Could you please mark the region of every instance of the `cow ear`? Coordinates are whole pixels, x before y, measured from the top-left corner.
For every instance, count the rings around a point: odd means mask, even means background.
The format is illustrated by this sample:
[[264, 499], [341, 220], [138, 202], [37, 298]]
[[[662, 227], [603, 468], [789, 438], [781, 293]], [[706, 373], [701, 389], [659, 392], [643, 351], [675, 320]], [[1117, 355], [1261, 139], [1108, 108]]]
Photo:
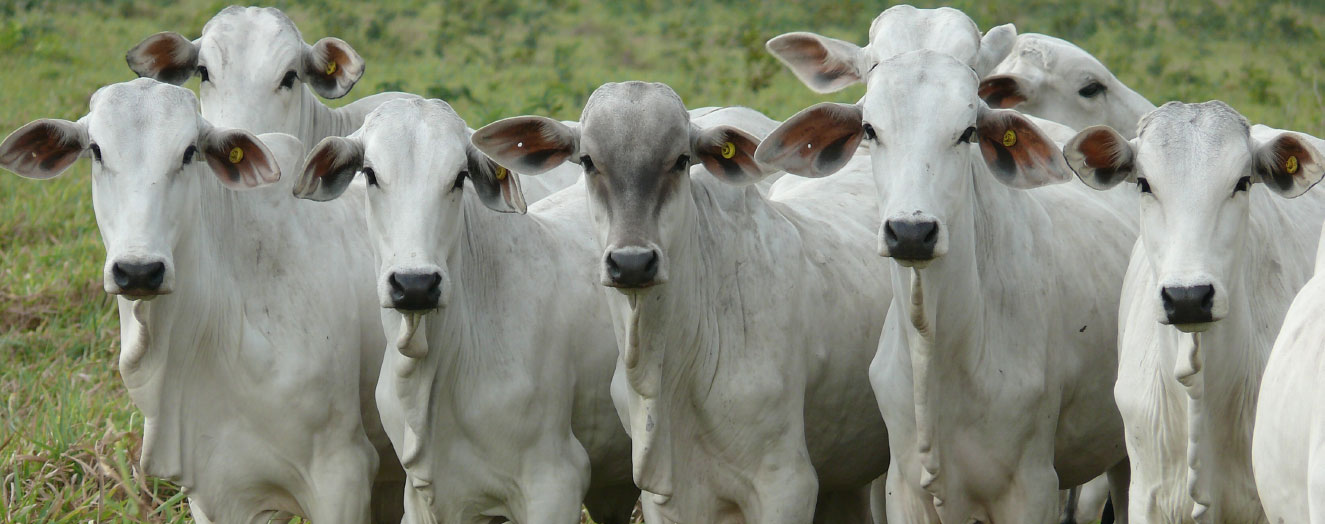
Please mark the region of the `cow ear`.
[[759, 163], [801, 176], [815, 178], [831, 175], [841, 169], [855, 153], [864, 134], [862, 112], [859, 106], [835, 103], [821, 103], [801, 111], [782, 124], [765, 138], [756, 152], [755, 158]]
[[559, 121], [540, 116], [522, 116], [503, 119], [480, 128], [471, 135], [471, 143], [481, 152], [500, 164], [531, 175], [540, 174], [558, 166], [567, 160], [578, 163], [579, 136], [577, 132]]
[[725, 182], [736, 185], [742, 185], [758, 182], [768, 173], [755, 161], [754, 156], [760, 144], [759, 138], [731, 126], [721, 125], [703, 130], [694, 135], [694, 150], [697, 158], [712, 175]]
[[199, 51], [196, 45], [176, 32], [161, 32], [148, 37], [127, 52], [126, 61], [131, 69], [140, 77], [145, 77], [176, 85], [181, 85], [190, 79], [197, 69]]
[[775, 37], [766, 43], [766, 49], [789, 67], [797, 77], [812, 90], [819, 93], [832, 93], [863, 80], [864, 73], [859, 65], [863, 54], [861, 48], [851, 43], [806, 32], [792, 32]]
[[1070, 181], [1072, 174], [1064, 160], [1060, 149], [1033, 123], [1016, 111], [1003, 109], [991, 110], [982, 106], [977, 121], [977, 129], [979, 148], [990, 171], [1002, 183], [1014, 188], [1027, 189]]
[[223, 129], [211, 128], [202, 133], [200, 139], [200, 149], [210, 168], [224, 186], [234, 190], [253, 189], [277, 182], [281, 175], [279, 165], [270, 149], [253, 135], [246, 131], [235, 129]]
[[489, 208], [497, 212], [525, 214], [527, 207], [519, 183], [519, 176], [486, 156], [473, 146], [466, 148], [468, 157], [468, 175], [480, 199]]
[[364, 149], [361, 141], [355, 137], [333, 137], [326, 137], [310, 151], [304, 163], [304, 168], [295, 184], [293, 192], [295, 197], [319, 201], [328, 201], [339, 197], [351, 183], [355, 174], [362, 169], [364, 161]]
[[55, 177], [71, 166], [88, 146], [87, 130], [82, 123], [56, 119], [42, 119], [30, 123], [11, 133], [0, 145], [0, 166], [26, 178], [45, 179]]
[[978, 75], [983, 76], [990, 72], [1009, 55], [1015, 43], [1017, 36], [1017, 30], [1013, 24], [1007, 23], [993, 28], [986, 32], [982, 37], [976, 61], [973, 67]]
[[979, 86], [978, 96], [985, 101], [990, 108], [1010, 109], [1024, 102], [1029, 99], [1029, 84], [1025, 79], [1015, 75], [1007, 74], [991, 75], [983, 79]]
[[313, 45], [305, 47], [303, 63], [302, 79], [324, 98], [333, 99], [345, 96], [363, 75], [365, 68], [365, 61], [349, 44], [339, 38], [327, 37], [321, 39]]
[[1131, 143], [1110, 127], [1101, 125], [1090, 127], [1082, 131], [1069, 140], [1064, 147], [1064, 158], [1070, 167], [1086, 185], [1099, 190], [1108, 189], [1124, 181], [1133, 182], [1137, 179], [1135, 165], [1135, 152]]
[[1310, 143], [1293, 133], [1281, 133], [1270, 140], [1259, 145], [1254, 154], [1255, 179], [1286, 198], [1293, 198], [1301, 195], [1322, 179], [1325, 169], [1319, 151]]

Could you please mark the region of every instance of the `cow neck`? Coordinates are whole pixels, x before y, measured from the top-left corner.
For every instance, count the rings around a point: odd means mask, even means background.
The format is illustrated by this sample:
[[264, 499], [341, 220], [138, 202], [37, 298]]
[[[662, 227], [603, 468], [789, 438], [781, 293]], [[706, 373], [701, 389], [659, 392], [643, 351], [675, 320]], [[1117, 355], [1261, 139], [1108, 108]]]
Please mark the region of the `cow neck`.
[[310, 150], [314, 147], [323, 139], [329, 136], [344, 136], [352, 133], [360, 127], [366, 115], [358, 115], [357, 120], [341, 109], [334, 109], [327, 106], [305, 85], [300, 89], [299, 110], [296, 137], [300, 139], [306, 149]]

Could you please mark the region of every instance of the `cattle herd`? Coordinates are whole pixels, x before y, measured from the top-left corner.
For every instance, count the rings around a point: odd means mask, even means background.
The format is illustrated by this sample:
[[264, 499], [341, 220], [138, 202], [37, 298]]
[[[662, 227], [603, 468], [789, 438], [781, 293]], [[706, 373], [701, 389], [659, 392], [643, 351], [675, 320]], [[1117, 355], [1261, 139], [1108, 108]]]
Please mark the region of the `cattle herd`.
[[[743, 106], [689, 109], [666, 84], [607, 83], [590, 94], [579, 122], [517, 115], [474, 130], [444, 101], [384, 92], [333, 110], [317, 99], [347, 95], [366, 63], [345, 41], [329, 37], [308, 45], [290, 19], [276, 9], [230, 7], [215, 15], [194, 41], [171, 31], [148, 36], [125, 57], [139, 79], [98, 88], [80, 120], [40, 119], [15, 130], [0, 146], [0, 166], [26, 178], [48, 179], [90, 156], [94, 210], [106, 252], [104, 289], [119, 299], [122, 380], [144, 421], [143, 470], [181, 485], [198, 522], [252, 522], [299, 515], [315, 522], [576, 523], [583, 507], [600, 524], [627, 524], [638, 506], [648, 523], [852, 523], [1041, 524], [1098, 519], [1108, 498], [1119, 523], [1325, 523], [1325, 354], [1325, 272], [1316, 271], [1325, 192], [1310, 190], [1325, 174], [1325, 141], [1252, 123], [1223, 102], [1150, 104], [1085, 51], [1063, 40], [998, 25], [984, 33], [961, 11], [896, 6], [874, 18], [865, 47], [807, 32], [778, 35], [766, 47], [813, 91], [866, 84], [858, 104], [816, 104], [780, 123]], [[178, 85], [200, 76], [200, 96]]]

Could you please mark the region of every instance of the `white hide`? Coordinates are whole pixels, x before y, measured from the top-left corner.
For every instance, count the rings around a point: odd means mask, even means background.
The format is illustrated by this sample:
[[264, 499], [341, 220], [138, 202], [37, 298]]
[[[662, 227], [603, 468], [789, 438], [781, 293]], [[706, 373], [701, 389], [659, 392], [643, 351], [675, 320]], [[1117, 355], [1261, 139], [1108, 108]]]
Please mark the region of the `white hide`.
[[[267, 185], [282, 173], [297, 173], [304, 148], [290, 135], [262, 135], [266, 149], [245, 146], [242, 156], [231, 149], [247, 133], [216, 129], [196, 113], [197, 99], [186, 89], [141, 79], [105, 87], [92, 96], [89, 115], [76, 122], [39, 121], [15, 133], [0, 148], [2, 165], [28, 176], [53, 176], [59, 172], [34, 173], [21, 165], [30, 148], [57, 147], [99, 158], [92, 162], [93, 203], [106, 252], [106, 289], [118, 297], [122, 346], [118, 366], [133, 403], [144, 413], [143, 471], [179, 484], [188, 492], [195, 518], [220, 522], [264, 521], [274, 515], [302, 514], [319, 523], [362, 523], [370, 520], [370, 498], [381, 452], [393, 456], [380, 430], [372, 395], [384, 343], [371, 284], [357, 277], [371, 271], [367, 257], [355, 259], [343, 255], [369, 250], [357, 192], [334, 206], [290, 199], [293, 176], [261, 188], [239, 192], [223, 187], [224, 177], [210, 167], [274, 160], [281, 170], [264, 179], [245, 179], [244, 186]], [[167, 269], [159, 295], [128, 299], [112, 275], [114, 263], [162, 261]], [[44, 122], [54, 122], [64, 135], [26, 144], [14, 138]], [[377, 503], [398, 505], [399, 490], [386, 487], [392, 500]], [[198, 146], [189, 163], [180, 164], [190, 144]], [[383, 445], [376, 451], [370, 435]]]
[[[310, 86], [329, 98], [344, 96], [365, 72], [365, 61], [345, 42], [335, 38], [325, 38], [311, 46], [306, 44], [294, 23], [277, 8], [229, 6], [209, 20], [198, 39], [190, 41], [176, 33], [160, 33], [149, 37], [129, 52], [126, 59], [137, 74], [180, 85], [205, 68], [208, 77], [198, 85], [203, 117], [217, 126], [245, 129], [257, 133], [277, 132], [292, 134], [309, 148], [328, 136], [344, 136], [358, 129], [369, 112], [385, 101], [416, 95], [394, 92], [371, 95], [339, 108], [329, 108], [319, 100]], [[294, 76], [286, 86], [287, 75]]]
[[[713, 137], [727, 137], [731, 162], [747, 167], [757, 141], [726, 126], [701, 127], [690, 121], [678, 97], [664, 85], [633, 82], [604, 85], [591, 96], [578, 131], [557, 127], [555, 121], [531, 116], [497, 122], [476, 132], [474, 143], [507, 166], [527, 167], [521, 148], [556, 150], [556, 160], [596, 157], [594, 170], [587, 174], [590, 210], [598, 222], [599, 267], [620, 241], [657, 243], [663, 267], [651, 288], [604, 289], [622, 356], [617, 378], [626, 384], [613, 395], [632, 436], [634, 480], [644, 490], [645, 518], [650, 522], [772, 523], [869, 522], [868, 484], [883, 472], [887, 462], [886, 436], [863, 371], [874, 347], [890, 293], [882, 262], [854, 240], [877, 225], [864, 158], [852, 166], [856, 175], [802, 184], [782, 192], [775, 183], [767, 199], [752, 184], [741, 187], [718, 180], [712, 168], [728, 169], [721, 176], [751, 184], [756, 177], [719, 161]], [[689, 159], [689, 173], [664, 168], [687, 158], [663, 157], [665, 166], [652, 163], [672, 148]], [[635, 192], [651, 184], [656, 170], [666, 188], [650, 194]], [[631, 220], [654, 221], [642, 230], [616, 228]], [[636, 189], [606, 194], [632, 176]], [[532, 120], [542, 127], [521, 134], [511, 131]], [[606, 199], [622, 202], [607, 218]], [[660, 209], [656, 214], [631, 209]]]
[[1317, 249], [1315, 274], [1299, 292], [1289, 308], [1273, 347], [1262, 378], [1253, 432], [1252, 455], [1256, 483], [1262, 504], [1271, 523], [1325, 523], [1325, 412], [1325, 388], [1320, 385], [1320, 377], [1325, 374], [1325, 354], [1320, 350], [1325, 344], [1325, 324], [1320, 321], [1325, 312], [1325, 273], [1320, 265], [1325, 259]]
[[[1016, 113], [990, 111], [977, 96], [979, 56], [1002, 56], [1007, 50], [985, 49], [973, 22], [954, 9], [922, 10], [902, 5], [885, 11], [872, 23], [870, 45], [852, 52], [820, 36], [797, 32], [770, 40], [769, 48], [811, 86], [820, 72], [847, 72], [867, 83], [867, 93], [858, 106], [815, 107], [789, 120], [762, 144], [757, 158], [818, 177], [834, 172], [835, 165], [814, 151], [876, 134], [879, 139], [869, 141], [882, 219], [937, 222], [934, 259], [889, 263], [895, 295], [869, 375], [890, 436], [888, 519], [899, 522], [1050, 522], [1058, 516], [1057, 489], [1084, 483], [1110, 469], [1111, 478], [1125, 474], [1121, 422], [1112, 399], [1120, 279], [1137, 229], [1134, 207], [1123, 194], [1098, 195], [1074, 180], [1046, 135]], [[880, 253], [889, 254], [881, 227], [877, 238]], [[998, 44], [1001, 49], [1009, 29], [997, 28]], [[956, 34], [934, 35], [939, 26]], [[814, 51], [838, 46], [837, 54]], [[856, 241], [873, 246], [870, 235]]]
[[[582, 186], [571, 187], [533, 206], [527, 214], [501, 214], [485, 206], [480, 185], [502, 192], [521, 191], [506, 172], [495, 178], [491, 162], [473, 149], [464, 122], [444, 101], [415, 99], [387, 102], [369, 115], [362, 130], [345, 139], [328, 139], [311, 153], [299, 194], [325, 200], [313, 190], [370, 168], [374, 174], [366, 205], [377, 268], [375, 280], [383, 297], [382, 324], [394, 340], [384, 360], [377, 395], [386, 427], [408, 473], [407, 522], [483, 522], [499, 516], [521, 524], [576, 522], [583, 500], [598, 523], [627, 524], [639, 494], [629, 476], [630, 442], [613, 407], [609, 387], [618, 355], [606, 307], [599, 298], [592, 265], [597, 253]], [[392, 308], [388, 281], [394, 273], [423, 270], [436, 271], [442, 278], [440, 308], [410, 312]], [[454, 185], [461, 171], [467, 172], [461, 190]]]
[[[1247, 122], [1227, 105], [1215, 102], [1198, 105], [1169, 103], [1142, 119], [1138, 138], [1128, 143], [1117, 137], [1119, 159], [1134, 166], [1113, 176], [1139, 184], [1142, 179], [1151, 193], [1139, 194], [1142, 231], [1124, 282], [1121, 309], [1119, 372], [1115, 395], [1125, 423], [1132, 468], [1130, 498], [1133, 522], [1266, 522], [1253, 479], [1251, 438], [1261, 374], [1293, 294], [1310, 278], [1313, 248], [1325, 216], [1325, 194], [1312, 190], [1292, 202], [1270, 192], [1255, 171], [1261, 146], [1281, 134], [1263, 127], [1249, 134]], [[1212, 324], [1170, 326], [1161, 302], [1161, 285], [1213, 285]], [[1074, 169], [1090, 180], [1099, 165], [1087, 166], [1083, 152], [1104, 142], [1101, 127], [1086, 130], [1065, 149]], [[1303, 157], [1294, 171], [1319, 178], [1319, 169]], [[1255, 181], [1247, 191], [1238, 189], [1243, 176]], [[1311, 138], [1289, 133], [1311, 144]]]

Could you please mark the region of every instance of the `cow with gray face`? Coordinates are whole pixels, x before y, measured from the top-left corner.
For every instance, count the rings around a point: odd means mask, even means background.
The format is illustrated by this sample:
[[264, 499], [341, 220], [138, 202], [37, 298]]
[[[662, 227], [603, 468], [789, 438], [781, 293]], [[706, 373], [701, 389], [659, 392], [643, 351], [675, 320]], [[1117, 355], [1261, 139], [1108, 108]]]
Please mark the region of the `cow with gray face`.
[[1268, 522], [1258, 499], [1252, 468], [1252, 432], [1261, 374], [1292, 297], [1310, 278], [1315, 243], [1325, 219], [1325, 193], [1307, 191], [1325, 172], [1313, 139], [1301, 134], [1251, 128], [1242, 116], [1222, 102], [1187, 104], [1170, 102], [1141, 119], [1138, 136], [1130, 141], [1108, 127], [1086, 128], [1064, 148], [1067, 160], [1087, 184], [1104, 190], [1127, 181], [1139, 195], [1142, 233], [1123, 284], [1118, 381], [1114, 392], [1126, 426], [1128, 452], [1132, 459], [1131, 516], [1137, 522]]
[[527, 215], [519, 178], [473, 149], [464, 121], [442, 100], [411, 99], [388, 102], [369, 115], [362, 129], [346, 138], [327, 138], [310, 152], [295, 195], [316, 200], [337, 200], [357, 175], [368, 182], [366, 210], [373, 237], [382, 325], [397, 338], [384, 359], [377, 396], [388, 431], [408, 474], [407, 522], [484, 522], [498, 517], [522, 524], [576, 522], [583, 500], [597, 523], [627, 524], [640, 491], [631, 484], [629, 436], [622, 429], [607, 387], [616, 368], [617, 352], [608, 314], [587, 264], [596, 252], [582, 188], [570, 188], [536, 204]]
[[306, 44], [294, 23], [280, 9], [231, 6], [221, 11], [204, 26], [201, 36], [192, 42], [175, 31], [150, 35], [126, 54], [128, 65], [138, 75], [181, 86], [195, 74], [202, 80], [199, 88], [203, 117], [215, 125], [243, 129], [258, 133], [279, 132], [293, 135], [305, 144], [311, 145], [328, 136], [344, 136], [358, 129], [367, 114], [385, 101], [415, 95], [394, 92], [371, 95], [340, 108], [332, 109], [323, 104], [313, 93], [332, 99], [345, 96], [364, 74], [365, 61], [349, 44], [338, 38], [326, 37], [311, 45]]
[[869, 374], [888, 430], [893, 457], [888, 476], [888, 519], [903, 522], [1051, 522], [1058, 513], [1057, 489], [1081, 484], [1112, 468], [1117, 506], [1123, 507], [1125, 468], [1121, 421], [1111, 395], [1115, 365], [1118, 288], [1137, 229], [1124, 194], [1096, 194], [1073, 180], [1057, 146], [1028, 119], [1015, 112], [988, 108], [978, 96], [979, 72], [1005, 54], [1003, 29], [982, 35], [970, 19], [955, 9], [922, 10], [900, 5], [885, 11], [873, 22], [867, 48], [805, 32], [773, 38], [767, 46], [813, 89], [833, 91], [854, 82], [866, 82], [867, 92], [858, 105], [820, 104], [793, 116], [764, 141], [755, 157], [761, 162], [807, 176], [825, 176], [842, 168], [842, 152], [868, 140], [883, 221], [877, 235], [878, 253], [896, 262], [887, 266], [896, 294]]
[[603, 285], [617, 337], [626, 389], [613, 396], [632, 437], [634, 480], [644, 491], [648, 522], [781, 523], [870, 522], [867, 485], [887, 467], [886, 432], [874, 406], [863, 370], [875, 346], [890, 292], [882, 263], [854, 241], [877, 223], [867, 174], [798, 185], [783, 192], [776, 183], [765, 197], [751, 185], [766, 174], [752, 156], [759, 141], [748, 133], [728, 126], [701, 127], [691, 121], [678, 95], [663, 84], [631, 82], [603, 85], [588, 98], [578, 131], [543, 117], [517, 117], [496, 122], [475, 132], [473, 144], [500, 164], [534, 173], [570, 161], [583, 167], [600, 250], [596, 262], [587, 262]]
[[366, 257], [360, 262], [343, 255], [370, 249], [357, 196], [331, 206], [293, 200], [281, 173], [297, 172], [304, 148], [293, 136], [217, 128], [197, 114], [197, 99], [189, 90], [145, 79], [103, 87], [92, 96], [88, 115], [75, 122], [43, 118], [18, 129], [0, 144], [0, 166], [29, 178], [47, 179], [63, 172], [81, 156], [91, 156], [94, 211], [106, 251], [104, 290], [118, 297], [122, 347], [118, 366], [131, 398], [144, 415], [142, 470], [180, 484], [188, 494], [194, 518], [201, 522], [254, 522], [297, 513], [320, 523], [384, 522], [400, 518], [389, 509], [400, 504], [399, 484], [384, 483], [374, 500], [385, 513], [369, 515], [380, 452], [392, 461], [391, 448], [379, 428], [372, 393], [384, 343], [371, 284], [356, 278], [372, 270]]

